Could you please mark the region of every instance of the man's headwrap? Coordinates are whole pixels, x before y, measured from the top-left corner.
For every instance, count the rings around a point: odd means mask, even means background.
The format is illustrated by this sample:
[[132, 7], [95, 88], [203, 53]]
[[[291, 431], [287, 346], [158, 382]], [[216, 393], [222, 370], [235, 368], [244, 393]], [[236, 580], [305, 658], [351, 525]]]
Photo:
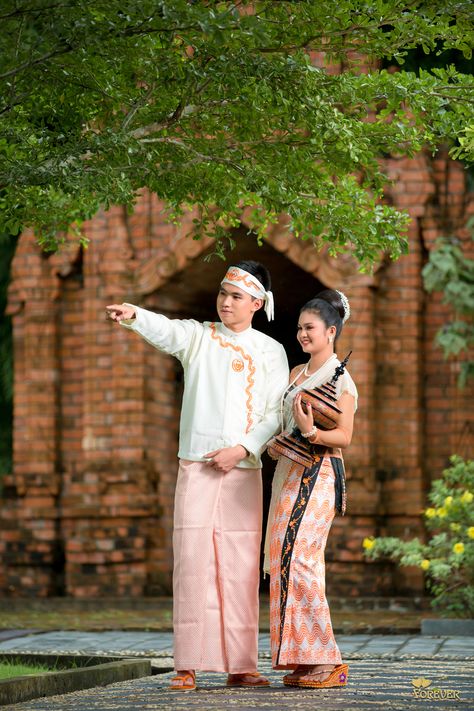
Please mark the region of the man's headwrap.
[[264, 309], [269, 321], [274, 320], [274, 304], [273, 293], [270, 291], [266, 291], [259, 279], [252, 274], [236, 266], [231, 266], [228, 270], [224, 278], [221, 283], [228, 283], [241, 289], [253, 297], [264, 300]]

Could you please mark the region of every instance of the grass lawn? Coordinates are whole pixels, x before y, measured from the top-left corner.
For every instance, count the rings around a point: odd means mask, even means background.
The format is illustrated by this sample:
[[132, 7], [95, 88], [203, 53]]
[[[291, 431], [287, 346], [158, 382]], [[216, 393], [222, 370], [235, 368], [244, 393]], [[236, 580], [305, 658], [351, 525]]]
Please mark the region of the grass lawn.
[[[27, 601], [21, 606], [17, 604], [9, 609], [7, 604], [2, 605], [0, 611], [0, 629], [71, 630], [86, 631], [115, 630], [172, 631], [172, 599], [162, 599], [145, 609], [117, 606], [111, 601], [103, 600], [88, 609], [81, 609], [71, 600], [69, 604], [63, 600], [61, 604], [56, 606], [54, 600], [43, 602], [41, 607]], [[337, 633], [362, 633], [384, 628], [401, 633], [419, 628], [423, 612], [412, 610], [395, 611], [389, 610], [345, 610], [335, 609], [331, 611], [333, 625]], [[268, 600], [264, 598], [261, 602], [260, 611], [260, 631], [267, 632], [269, 628], [269, 607]]]
[[79, 630], [95, 631], [120, 629], [129, 630], [167, 631], [172, 629], [172, 614], [171, 610], [159, 608], [155, 610], [143, 611], [132, 609], [106, 608], [104, 603], [104, 608], [93, 610], [77, 610], [72, 603], [70, 610], [65, 606], [55, 610], [36, 609], [32, 606], [29, 608], [9, 610], [0, 610], [0, 629], [35, 629], [44, 631], [53, 630]]
[[47, 667], [38, 665], [38, 666], [27, 665], [22, 663], [4, 662], [0, 662], [0, 680], [21, 676], [42, 673], [50, 671], [52, 670]]

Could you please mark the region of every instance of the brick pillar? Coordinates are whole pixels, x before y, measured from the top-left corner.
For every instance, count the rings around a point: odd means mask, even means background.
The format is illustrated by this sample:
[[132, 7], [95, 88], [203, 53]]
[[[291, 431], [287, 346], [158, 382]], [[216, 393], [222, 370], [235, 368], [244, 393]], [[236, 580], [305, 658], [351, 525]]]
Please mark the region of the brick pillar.
[[[420, 221], [433, 194], [433, 188], [427, 158], [422, 155], [414, 159], [395, 159], [387, 162], [388, 173], [396, 182], [391, 192], [396, 207], [408, 210], [412, 219], [408, 232], [409, 253], [394, 263], [387, 262], [380, 271], [375, 313], [377, 377], [375, 391], [375, 404], [378, 422], [375, 437], [375, 445], [377, 456], [377, 475], [382, 487], [379, 510], [380, 527], [376, 535], [394, 535], [405, 539], [424, 535], [423, 519], [420, 515], [425, 503], [426, 480], [423, 458], [424, 448], [425, 418], [423, 399], [425, 370], [421, 347], [424, 336], [424, 321], [425, 295], [421, 275], [425, 259], [420, 230]], [[420, 570], [393, 566], [393, 591], [423, 590], [423, 578]]]
[[[383, 563], [373, 564], [370, 577], [365, 574], [367, 564], [363, 555], [362, 542], [364, 537], [375, 534], [379, 509], [380, 483], [376, 477], [376, 453], [373, 445], [377, 414], [374, 409], [374, 397], [376, 366], [375, 361], [376, 345], [374, 323], [374, 277], [358, 274], [348, 279], [346, 284], [337, 286], [349, 297], [352, 315], [344, 327], [337, 349], [340, 357], [345, 357], [349, 351], [353, 351], [348, 364], [348, 368], [358, 388], [359, 397], [352, 442], [344, 456], [346, 469], [348, 501], [346, 515], [335, 517], [328, 543], [326, 554], [328, 565], [328, 593], [355, 596], [360, 595], [362, 578], [364, 594], [371, 595], [388, 588], [390, 581], [389, 567]], [[332, 573], [337, 583], [332, 584]]]
[[2, 559], [4, 564], [3, 588], [8, 593], [43, 596], [61, 592], [61, 578], [56, 578], [56, 564], [61, 557], [60, 542], [58, 532], [58, 496], [60, 484], [56, 467], [57, 415], [56, 293], [57, 281], [51, 269], [51, 261], [39, 252], [32, 234], [27, 232], [21, 237], [12, 267], [12, 279], [8, 312], [13, 316], [15, 386], [13, 475], [5, 477], [0, 539]]
[[[150, 545], [148, 561], [149, 581], [149, 590], [152, 594], [161, 588], [171, 590], [173, 562], [172, 542], [175, 488], [178, 468], [178, 447], [180, 412], [183, 384], [183, 375], [182, 366], [176, 359], [146, 345], [145, 358], [146, 369], [145, 380], [146, 441], [147, 455], [156, 473], [156, 490], [162, 509], [162, 515], [158, 523], [150, 532]], [[179, 305], [166, 298], [158, 291], [145, 298], [144, 306], [148, 309], [158, 311], [171, 318], [183, 317], [178, 312]]]
[[[416, 248], [416, 224], [411, 227], [411, 253], [389, 268], [383, 276], [377, 300], [376, 317], [377, 341], [377, 376], [375, 394], [377, 425], [375, 436], [375, 448], [377, 455], [377, 476], [382, 486], [382, 492], [379, 509], [382, 524], [377, 534], [410, 537], [422, 533], [420, 513], [424, 504], [424, 470], [422, 460], [424, 424], [424, 414], [421, 406], [424, 371], [420, 356], [420, 343], [422, 336], [422, 326], [423, 292], [420, 281], [420, 250]], [[407, 586], [414, 590], [420, 587], [421, 575], [411, 570], [397, 570], [395, 586]]]
[[62, 501], [63, 524], [66, 558], [66, 588], [68, 593], [76, 596], [113, 595], [142, 595], [146, 589], [147, 577], [146, 563], [149, 531], [160, 512], [156, 496], [151, 487], [150, 465], [144, 450], [144, 345], [140, 339], [115, 324], [105, 321], [105, 305], [112, 302], [135, 299], [131, 289], [131, 249], [124, 210], [115, 207], [106, 215], [97, 216], [88, 228], [92, 243], [85, 254], [84, 267], [83, 351], [82, 355], [83, 373], [82, 387], [83, 413], [82, 463], [76, 471], [71, 471], [65, 481]]

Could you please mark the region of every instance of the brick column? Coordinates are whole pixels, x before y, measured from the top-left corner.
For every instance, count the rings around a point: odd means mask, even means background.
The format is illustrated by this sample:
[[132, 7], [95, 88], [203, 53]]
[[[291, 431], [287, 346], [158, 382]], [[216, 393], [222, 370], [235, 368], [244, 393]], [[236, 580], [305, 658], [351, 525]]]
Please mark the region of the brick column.
[[98, 215], [88, 227], [91, 243], [85, 255], [84, 266], [83, 350], [82, 354], [83, 372], [82, 390], [83, 412], [82, 465], [66, 477], [62, 499], [63, 529], [66, 557], [66, 588], [68, 593], [76, 596], [115, 595], [142, 595], [146, 588], [147, 576], [146, 563], [149, 527], [160, 513], [155, 493], [151, 490], [149, 466], [144, 448], [144, 370], [143, 343], [139, 338], [105, 319], [105, 304], [135, 299], [131, 289], [131, 247], [123, 209], [115, 208], [106, 215]]
[[56, 325], [57, 306], [55, 300], [57, 281], [51, 270], [51, 263], [46, 255], [41, 254], [31, 233], [25, 233], [21, 238], [13, 263], [8, 313], [13, 316], [15, 387], [13, 475], [5, 477], [0, 539], [2, 559], [4, 565], [3, 588], [8, 593], [43, 596], [61, 592], [61, 578], [56, 578], [55, 569], [61, 554], [58, 526], [58, 496], [60, 484], [56, 465], [57, 449], [57, 380]]
[[[424, 259], [419, 222], [434, 191], [426, 157], [422, 155], [413, 160], [405, 159], [387, 161], [389, 175], [396, 181], [392, 191], [392, 198], [397, 207], [408, 211], [412, 219], [408, 232], [409, 254], [392, 263], [388, 262], [380, 272], [375, 313], [377, 374], [375, 392], [375, 403], [377, 418], [376, 440], [377, 476], [382, 486], [379, 510], [380, 526], [377, 535], [391, 535], [409, 538], [424, 534], [421, 512], [425, 503], [425, 469], [423, 460], [425, 421], [423, 394], [425, 373], [421, 347], [424, 336], [423, 316], [425, 305], [425, 295], [421, 275]], [[418, 569], [393, 567], [393, 591], [423, 590], [423, 577]]]
[[[424, 414], [421, 406], [424, 371], [420, 353], [420, 345], [422, 338], [422, 313], [424, 296], [420, 281], [420, 255], [416, 237], [417, 227], [416, 223], [411, 227], [410, 254], [391, 266], [381, 278], [381, 286], [378, 293], [376, 313], [377, 345], [377, 376], [375, 392], [375, 401], [377, 424], [375, 436], [375, 446], [377, 462], [377, 476], [383, 488], [379, 507], [381, 524], [378, 535], [392, 535], [406, 537], [423, 534], [420, 513], [424, 504], [424, 472], [422, 459], [424, 424]], [[419, 573], [397, 569], [396, 581], [398, 585], [406, 585], [415, 589], [420, 586], [421, 577]]]
[[390, 573], [387, 565], [383, 563], [373, 565], [370, 577], [365, 573], [367, 564], [363, 555], [362, 542], [364, 537], [375, 534], [379, 510], [380, 484], [376, 476], [376, 453], [374, 447], [374, 436], [377, 426], [377, 414], [374, 409], [374, 395], [376, 371], [375, 355], [376, 345], [374, 318], [375, 299], [374, 292], [375, 278], [367, 275], [357, 274], [347, 279], [346, 283], [337, 286], [349, 297], [352, 315], [344, 327], [342, 335], [338, 343], [338, 354], [343, 359], [351, 349], [352, 354], [348, 364], [348, 368], [358, 388], [359, 397], [352, 442], [344, 455], [346, 468], [348, 501], [346, 515], [335, 517], [328, 543], [326, 554], [328, 573], [328, 594], [355, 596], [360, 595], [361, 586], [367, 595], [376, 594], [390, 585]]

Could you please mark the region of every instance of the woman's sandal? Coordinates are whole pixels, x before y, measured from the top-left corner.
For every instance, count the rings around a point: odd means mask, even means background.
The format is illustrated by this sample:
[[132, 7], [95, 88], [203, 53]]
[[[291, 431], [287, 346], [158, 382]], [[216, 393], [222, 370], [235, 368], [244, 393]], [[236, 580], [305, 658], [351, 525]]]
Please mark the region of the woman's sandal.
[[[196, 679], [195, 672], [191, 671], [180, 674], [176, 674], [171, 680], [169, 689], [177, 691], [191, 691], [196, 689]], [[172, 683], [177, 682], [179, 683]]]
[[330, 666], [318, 665], [322, 667], [311, 672], [310, 669], [314, 669], [314, 666], [308, 665], [299, 665], [290, 675], [283, 676], [283, 683], [287, 685], [296, 686], [301, 678], [305, 677], [312, 681], [322, 681], [316, 677], [324, 674], [328, 674], [332, 673], [334, 669], [333, 665]]
[[298, 665], [291, 673], [284, 676], [283, 679], [283, 683], [287, 685], [292, 685], [291, 682], [296, 681], [307, 672], [307, 665]]
[[348, 669], [348, 664], [341, 664], [334, 667], [327, 678], [321, 681], [313, 678], [329, 670], [322, 670], [309, 674], [304, 675], [290, 681], [287, 685], [295, 686], [303, 688], [324, 688], [341, 687], [347, 685]]
[[270, 684], [269, 680], [264, 677], [257, 672], [251, 672], [253, 673], [237, 674], [229, 674], [227, 680], [227, 687], [258, 687], [269, 686]]

